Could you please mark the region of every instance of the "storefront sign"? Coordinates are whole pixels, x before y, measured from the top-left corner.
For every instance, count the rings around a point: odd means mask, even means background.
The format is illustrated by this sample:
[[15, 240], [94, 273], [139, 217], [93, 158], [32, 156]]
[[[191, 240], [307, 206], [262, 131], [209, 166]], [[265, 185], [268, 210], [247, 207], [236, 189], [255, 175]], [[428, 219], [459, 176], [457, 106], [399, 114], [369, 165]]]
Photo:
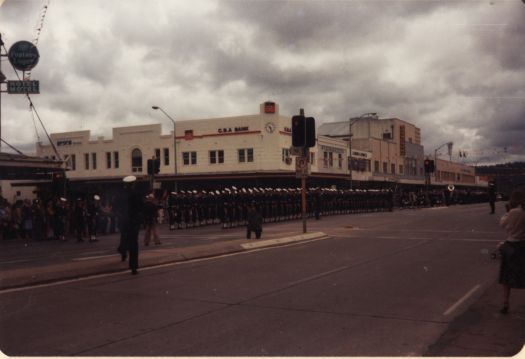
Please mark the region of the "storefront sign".
[[240, 132], [244, 132], [249, 131], [249, 127], [248, 126], [244, 126], [242, 127], [238, 127], [230, 128], [232, 127], [226, 128], [220, 128], [218, 129], [218, 133], [224, 134], [222, 133]]
[[33, 80], [31, 81], [7, 81], [7, 92], [10, 94], [38, 94], [40, 93], [39, 88], [39, 81]]

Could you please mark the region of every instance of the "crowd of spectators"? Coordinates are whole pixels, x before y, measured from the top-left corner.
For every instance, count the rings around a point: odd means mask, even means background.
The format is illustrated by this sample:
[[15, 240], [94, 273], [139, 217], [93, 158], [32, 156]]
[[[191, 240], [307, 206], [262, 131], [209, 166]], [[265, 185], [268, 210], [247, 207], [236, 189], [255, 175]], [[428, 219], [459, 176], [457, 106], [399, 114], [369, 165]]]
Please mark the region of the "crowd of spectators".
[[39, 198], [33, 200], [25, 199], [17, 199], [11, 202], [0, 196], [0, 240], [8, 239], [43, 240], [66, 240], [73, 237], [82, 242], [85, 238], [96, 242], [96, 233], [100, 234], [115, 233], [118, 229], [117, 218], [112, 200], [101, 201], [98, 196], [87, 196], [82, 198], [70, 199], [59, 197], [43, 200]]

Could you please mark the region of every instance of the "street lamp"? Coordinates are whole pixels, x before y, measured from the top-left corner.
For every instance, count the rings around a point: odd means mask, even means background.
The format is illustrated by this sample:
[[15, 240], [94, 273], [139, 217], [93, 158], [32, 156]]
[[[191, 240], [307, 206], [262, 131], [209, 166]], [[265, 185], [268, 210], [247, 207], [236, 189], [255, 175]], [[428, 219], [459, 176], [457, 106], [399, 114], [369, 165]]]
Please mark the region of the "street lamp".
[[175, 120], [164, 111], [161, 107], [157, 106], [152, 106], [152, 109], [156, 110], [160, 110], [166, 117], [170, 119], [173, 124], [173, 134], [174, 142], [173, 140], [174, 147], [173, 151], [174, 155], [174, 177], [175, 175], [174, 184], [174, 190], [177, 191], [177, 182], [176, 178], [177, 172], [177, 162], [176, 141], [176, 133]]
[[437, 180], [437, 151], [441, 149], [442, 147], [447, 146], [448, 146], [448, 151], [450, 156], [452, 152], [452, 150], [453, 142], [448, 142], [444, 144], [443, 144], [436, 149], [435, 148], [434, 161], [434, 166], [435, 180]]

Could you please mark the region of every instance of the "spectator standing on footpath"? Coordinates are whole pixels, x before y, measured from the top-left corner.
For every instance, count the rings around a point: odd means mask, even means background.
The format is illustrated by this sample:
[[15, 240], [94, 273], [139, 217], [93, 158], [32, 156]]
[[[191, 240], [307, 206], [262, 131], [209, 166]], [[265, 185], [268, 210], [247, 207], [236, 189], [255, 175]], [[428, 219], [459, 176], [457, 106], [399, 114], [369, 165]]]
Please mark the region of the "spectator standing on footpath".
[[247, 239], [251, 239], [251, 231], [255, 232], [256, 239], [260, 239], [262, 232], [262, 226], [263, 220], [262, 216], [256, 207], [253, 201], [248, 208], [247, 219]]
[[155, 201], [154, 195], [150, 193], [146, 196], [146, 200], [144, 206], [144, 222], [145, 226], [144, 245], [148, 246], [151, 240], [153, 236], [153, 240], [156, 245], [161, 245], [158, 229], [157, 223], [158, 219], [158, 207]]
[[22, 232], [23, 238], [27, 240], [32, 238], [33, 226], [33, 210], [30, 199], [24, 199], [21, 211], [22, 221]]
[[94, 242], [99, 241], [96, 237], [98, 220], [99, 219], [100, 205], [100, 198], [98, 195], [94, 195], [92, 199], [89, 202], [86, 211], [86, 216], [88, 229], [89, 241]]
[[84, 202], [82, 198], [78, 198], [75, 205], [74, 214], [74, 221], [75, 231], [77, 238], [77, 242], [84, 242], [83, 236], [85, 233], [85, 228], [86, 222], [85, 224], [86, 212]]
[[129, 252], [129, 267], [133, 275], [138, 274], [138, 238], [144, 207], [144, 203], [141, 196], [135, 188], [136, 176], [128, 176], [123, 179], [125, 188], [125, 193], [122, 195], [121, 202], [119, 224], [121, 232], [121, 241], [118, 250], [122, 257], [123, 262], [124, 261], [128, 252]]
[[496, 192], [496, 188], [495, 183], [494, 181], [490, 181], [488, 185], [489, 186], [488, 191], [488, 195], [489, 203], [491, 211], [490, 214], [494, 214], [495, 212]]
[[67, 202], [66, 198], [61, 197], [56, 201], [56, 206], [54, 212], [54, 221], [53, 228], [55, 239], [65, 241], [66, 239], [65, 233], [66, 231], [66, 223], [68, 215]]
[[503, 305], [500, 312], [504, 314], [508, 313], [511, 288], [521, 289], [525, 288], [525, 192], [521, 191], [514, 191], [511, 196], [509, 202], [506, 206], [508, 212], [500, 219], [500, 224], [506, 231], [507, 237], [504, 243], [500, 246], [501, 258], [501, 262], [499, 280], [503, 287]]

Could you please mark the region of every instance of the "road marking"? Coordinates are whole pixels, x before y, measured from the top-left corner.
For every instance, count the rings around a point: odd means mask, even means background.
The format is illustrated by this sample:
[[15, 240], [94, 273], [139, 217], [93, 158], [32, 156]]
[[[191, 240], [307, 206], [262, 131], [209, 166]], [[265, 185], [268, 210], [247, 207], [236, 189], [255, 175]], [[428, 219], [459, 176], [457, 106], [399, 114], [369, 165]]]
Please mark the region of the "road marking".
[[468, 292], [456, 302], [446, 310], [443, 314], [444, 316], [448, 316], [450, 314], [455, 310], [462, 304], [473, 294], [482, 286], [478, 284], [475, 286]]
[[458, 238], [454, 239], [437, 239], [435, 240], [442, 241], [457, 241], [474, 242], [491, 242], [496, 243], [500, 241], [500, 239], [480, 239], [462, 238]]
[[31, 261], [31, 259], [21, 259], [17, 260], [7, 261], [0, 262], [0, 264], [6, 264], [19, 263]]
[[94, 256], [88, 257], [84, 257], [74, 258], [71, 260], [76, 261], [81, 261], [94, 259], [110, 257], [116, 257], [116, 254], [110, 254], [106, 255]]

